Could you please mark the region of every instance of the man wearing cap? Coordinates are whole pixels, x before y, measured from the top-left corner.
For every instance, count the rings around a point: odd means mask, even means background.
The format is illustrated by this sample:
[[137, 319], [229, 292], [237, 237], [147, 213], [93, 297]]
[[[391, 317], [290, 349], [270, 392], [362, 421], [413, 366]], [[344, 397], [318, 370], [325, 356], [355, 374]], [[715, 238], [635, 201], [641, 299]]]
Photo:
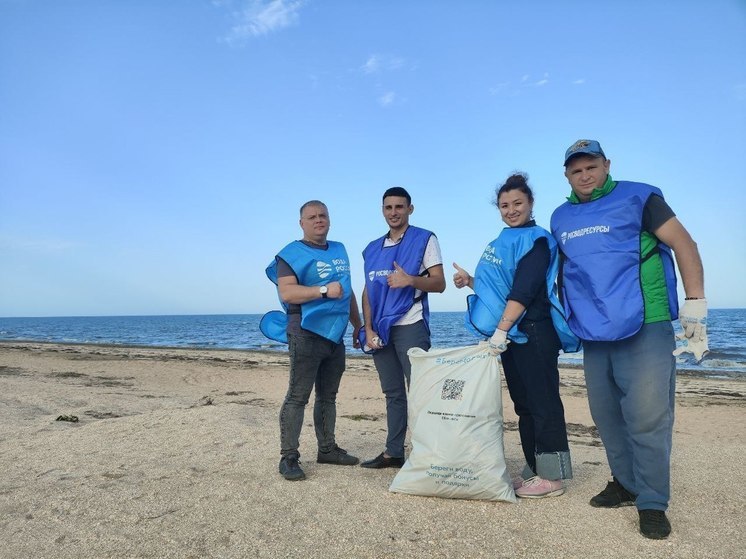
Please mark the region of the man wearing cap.
[[[613, 479], [602, 492], [590, 499], [591, 506], [607, 508], [637, 505], [642, 535], [658, 540], [667, 537], [672, 529], [666, 515], [670, 494], [670, 459], [674, 413], [675, 379], [675, 356], [689, 350], [699, 361], [708, 350], [707, 343], [703, 269], [696, 244], [664, 200], [660, 189], [645, 183], [611, 180], [609, 160], [596, 140], [578, 140], [566, 151], [564, 166], [572, 191], [567, 201], [553, 212], [550, 226], [562, 252], [562, 270], [558, 281], [570, 329], [583, 341], [585, 376], [591, 413], [605, 447]], [[684, 286], [686, 300], [679, 312], [672, 251]], [[678, 318], [683, 329], [683, 345], [677, 350], [671, 321]]]

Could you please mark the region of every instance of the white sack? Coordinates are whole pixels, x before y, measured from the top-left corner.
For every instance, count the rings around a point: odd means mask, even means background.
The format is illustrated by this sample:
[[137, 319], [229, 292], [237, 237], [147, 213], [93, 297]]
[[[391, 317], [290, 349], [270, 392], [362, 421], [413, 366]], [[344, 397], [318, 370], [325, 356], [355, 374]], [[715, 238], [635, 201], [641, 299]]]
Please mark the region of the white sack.
[[411, 433], [412, 450], [406, 462], [392, 482], [390, 491], [411, 494], [442, 497], [508, 501], [515, 502], [515, 496], [504, 458], [502, 411], [502, 397], [498, 357], [490, 355], [486, 343], [472, 346], [425, 351], [419, 348], [411, 348], [408, 353], [412, 365], [410, 390], [408, 396], [408, 420]]

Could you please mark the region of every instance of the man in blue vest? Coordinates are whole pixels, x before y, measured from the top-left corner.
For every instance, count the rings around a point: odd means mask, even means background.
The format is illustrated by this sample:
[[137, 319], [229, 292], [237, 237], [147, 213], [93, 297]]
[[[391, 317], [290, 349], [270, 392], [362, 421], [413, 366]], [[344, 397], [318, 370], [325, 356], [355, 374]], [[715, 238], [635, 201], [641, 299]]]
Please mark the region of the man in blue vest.
[[374, 458], [363, 462], [361, 467], [372, 468], [402, 467], [404, 461], [404, 445], [407, 423], [407, 409], [406, 388], [409, 382], [411, 367], [407, 351], [415, 346], [428, 351], [430, 343], [428, 292], [444, 292], [445, 281], [439, 244], [433, 232], [409, 225], [409, 217], [414, 210], [409, 193], [402, 187], [392, 187], [383, 194], [383, 214], [389, 228], [387, 234], [371, 242], [363, 252], [366, 284], [363, 293], [363, 314], [365, 327], [360, 340], [367, 350], [373, 351], [373, 356], [386, 402], [388, 432], [385, 450]]
[[345, 367], [345, 350], [343, 339], [349, 321], [353, 326], [353, 345], [358, 348], [357, 338], [361, 323], [355, 296], [352, 290], [348, 255], [342, 243], [326, 240], [331, 222], [326, 204], [313, 199], [300, 208], [300, 225], [303, 232], [302, 240], [292, 242], [282, 249], [267, 269], [267, 275], [277, 285], [278, 293], [287, 313], [272, 311], [262, 318], [261, 330], [267, 337], [289, 344], [290, 369], [288, 390], [280, 412], [281, 458], [278, 470], [285, 479], [293, 481], [305, 479], [305, 474], [299, 464], [299, 441], [305, 407], [315, 385], [314, 423], [318, 445], [317, 462], [341, 465], [355, 465], [360, 461], [338, 446], [335, 440], [336, 396]]
[[[708, 350], [706, 327], [707, 305], [704, 292], [703, 267], [696, 244], [664, 200], [660, 189], [643, 183], [611, 180], [609, 160], [596, 140], [578, 140], [565, 152], [565, 175], [573, 189], [567, 202], [554, 211], [550, 226], [562, 252], [562, 271], [558, 281], [570, 328], [583, 342], [585, 375], [590, 409], [605, 447], [613, 479], [602, 492], [590, 499], [591, 506], [609, 508], [632, 505], [638, 508], [641, 534], [650, 539], [664, 539], [672, 529], [665, 513], [670, 499], [670, 459], [674, 412], [675, 382], [675, 356], [689, 350], [699, 361]], [[685, 288], [686, 300], [679, 312], [672, 251]], [[677, 349], [671, 321], [678, 317], [682, 327], [682, 346]]]

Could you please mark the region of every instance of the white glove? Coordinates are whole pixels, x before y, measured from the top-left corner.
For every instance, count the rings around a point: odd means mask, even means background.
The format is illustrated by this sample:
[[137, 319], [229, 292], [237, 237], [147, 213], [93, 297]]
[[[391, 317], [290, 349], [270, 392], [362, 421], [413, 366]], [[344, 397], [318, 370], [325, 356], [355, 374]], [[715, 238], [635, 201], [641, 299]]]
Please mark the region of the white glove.
[[696, 361], [699, 362], [709, 351], [708, 342], [706, 332], [706, 327], [703, 327], [703, 337], [696, 341], [688, 338], [683, 333], [676, 336], [677, 340], [681, 340], [683, 344], [673, 351], [673, 356], [678, 356], [685, 352], [689, 352], [693, 354]]
[[380, 338], [381, 337], [375, 336], [368, 342], [366, 342], [366, 347], [373, 351], [380, 349], [384, 346]]
[[507, 338], [507, 332], [499, 329], [496, 329], [489, 341], [489, 348], [490, 354], [494, 356], [498, 356], [507, 349], [507, 344], [511, 342]]
[[706, 336], [707, 308], [707, 303], [705, 298], [699, 299], [686, 300], [679, 313], [679, 320], [686, 338], [695, 341]]
[[707, 333], [707, 304], [706, 299], [686, 300], [679, 313], [679, 320], [684, 333], [677, 335], [677, 339], [682, 341], [682, 345], [677, 348], [673, 353], [674, 357], [686, 352], [692, 353], [698, 362], [709, 352]]

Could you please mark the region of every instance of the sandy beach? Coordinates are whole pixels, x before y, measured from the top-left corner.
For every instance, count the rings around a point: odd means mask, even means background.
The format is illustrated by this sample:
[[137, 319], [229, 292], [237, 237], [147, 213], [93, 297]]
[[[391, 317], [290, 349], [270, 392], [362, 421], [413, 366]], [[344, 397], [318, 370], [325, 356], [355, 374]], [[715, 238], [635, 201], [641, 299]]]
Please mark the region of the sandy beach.
[[[746, 491], [739, 481], [744, 465], [746, 382], [740, 379], [716, 379], [687, 375], [679, 377], [672, 470], [671, 537], [664, 541], [648, 541], [638, 533], [636, 509], [597, 510], [587, 500], [604, 487], [609, 475], [604, 452], [589, 413], [581, 370], [562, 369], [562, 392], [570, 434], [575, 476], [563, 497], [507, 503], [441, 499], [397, 494], [387, 491], [396, 470], [373, 470], [317, 464], [310, 407], [306, 414], [301, 449], [307, 481], [287, 482], [276, 472], [279, 458], [278, 412], [287, 386], [287, 355], [280, 353], [139, 348], [6, 342], [0, 344], [0, 556], [9, 558], [208, 557], [401, 557], [454, 558], [487, 557], [724, 558], [743, 557], [746, 546]], [[371, 358], [349, 358], [338, 401], [337, 439], [340, 446], [363, 459], [381, 452], [385, 438], [384, 402]], [[515, 418], [505, 392], [505, 454], [509, 469], [516, 474], [522, 465]], [[78, 416], [78, 422], [55, 421], [60, 416]]]

